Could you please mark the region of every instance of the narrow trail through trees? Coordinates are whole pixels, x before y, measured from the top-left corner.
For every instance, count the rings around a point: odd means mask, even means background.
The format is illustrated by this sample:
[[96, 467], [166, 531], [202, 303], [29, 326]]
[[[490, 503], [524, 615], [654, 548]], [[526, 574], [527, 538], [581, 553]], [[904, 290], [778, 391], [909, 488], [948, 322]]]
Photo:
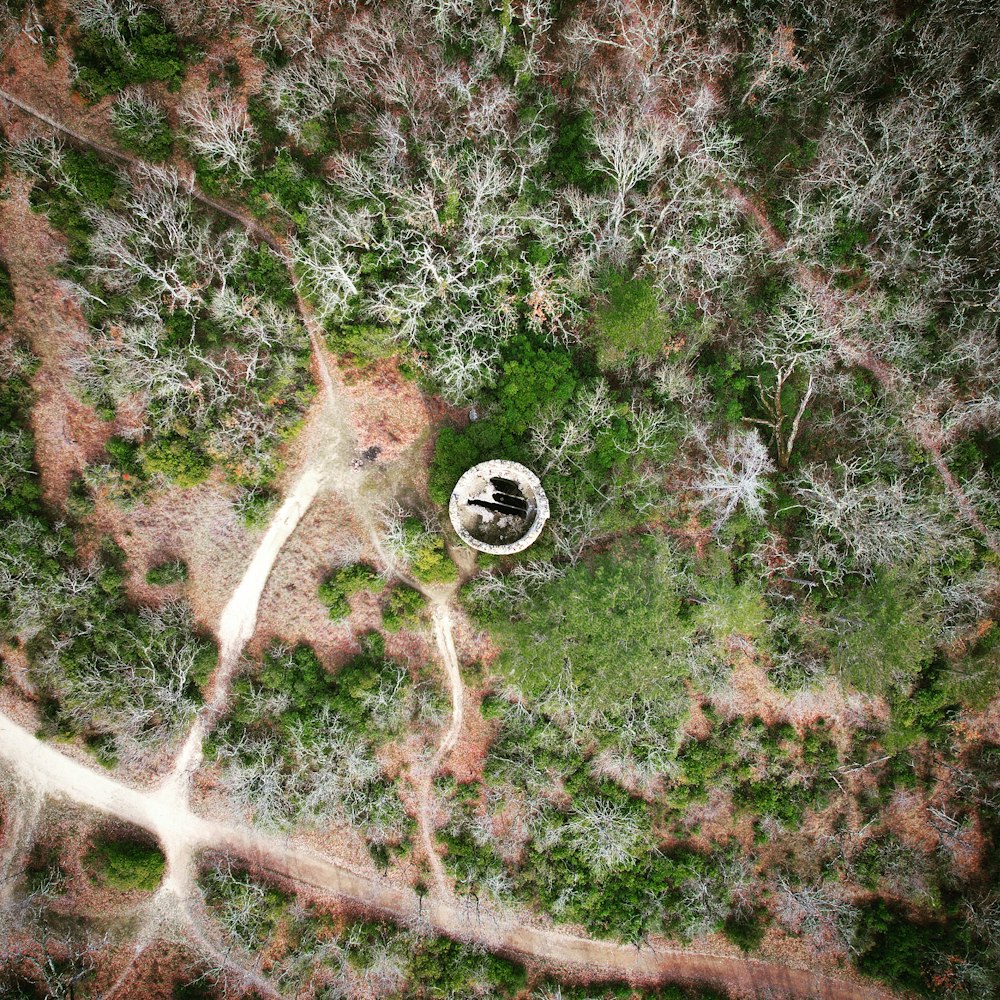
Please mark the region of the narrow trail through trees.
[[[197, 892], [193, 879], [196, 856], [206, 850], [230, 852], [261, 868], [314, 889], [349, 900], [406, 924], [430, 929], [495, 951], [601, 977], [647, 981], [672, 980], [720, 987], [749, 996], [778, 996], [840, 1000], [874, 1000], [895, 995], [882, 987], [862, 985], [776, 962], [650, 945], [630, 946], [581, 937], [536, 926], [514, 912], [494, 910], [452, 897], [434, 842], [432, 814], [433, 776], [459, 742], [464, 716], [464, 689], [455, 644], [451, 608], [458, 587], [425, 588], [398, 572], [382, 546], [371, 505], [361, 494], [362, 475], [352, 465], [353, 431], [347, 406], [326, 363], [322, 333], [300, 291], [287, 241], [235, 207], [200, 193], [191, 178], [185, 185], [191, 198], [242, 225], [250, 234], [276, 251], [286, 266], [313, 349], [314, 361], [324, 397], [315, 432], [321, 437], [308, 443], [307, 461], [268, 528], [241, 581], [225, 607], [218, 626], [220, 658], [207, 703], [197, 717], [166, 781], [152, 792], [135, 789], [60, 753], [0, 713], [0, 760], [29, 787], [38, 804], [46, 796], [65, 800], [137, 825], [156, 836], [167, 858], [167, 873], [157, 896], [163, 909], [157, 920], [181, 915], [209, 949], [187, 906]], [[431, 603], [434, 636], [449, 687], [452, 719], [423, 775], [419, 810], [422, 841], [435, 879], [436, 894], [425, 900], [411, 890], [241, 825], [204, 819], [193, 812], [189, 804], [190, 780], [200, 761], [203, 741], [224, 704], [244, 647], [255, 631], [259, 603], [277, 556], [322, 488], [332, 488], [350, 504], [371, 536], [377, 554], [396, 577], [422, 591]], [[171, 176], [164, 169], [90, 139], [0, 88], [1, 99], [84, 147], [144, 172], [150, 178]]]
[[[443, 895], [450, 895], [451, 891], [442, 861], [434, 846], [434, 814], [435, 808], [434, 779], [444, 761], [457, 745], [464, 718], [464, 690], [459, 661], [454, 641], [453, 628], [449, 606], [445, 599], [435, 595], [431, 597], [433, 631], [440, 658], [444, 667], [451, 701], [451, 717], [449, 725], [442, 737], [437, 749], [425, 768], [416, 777], [418, 787], [419, 815], [418, 819], [422, 845], [437, 889]], [[449, 588], [449, 597], [454, 597], [453, 588]]]
[[[650, 945], [639, 947], [585, 938], [527, 924], [512, 914], [443, 899], [422, 899], [412, 890], [360, 872], [282, 839], [268, 837], [245, 827], [203, 819], [181, 805], [165, 803], [154, 793], [131, 788], [62, 754], [0, 713], [0, 760], [43, 795], [72, 802], [138, 825], [156, 836], [175, 872], [182, 857], [184, 871], [198, 851], [227, 851], [279, 876], [379, 912], [406, 925], [425, 926], [458, 939], [519, 957], [616, 978], [635, 978], [652, 981], [666, 977], [682, 981], [736, 987], [759, 997], [776, 990], [781, 996], [835, 1000], [878, 1000], [892, 996], [892, 992], [765, 961]], [[168, 882], [160, 892], [176, 894], [181, 887]]]
[[[833, 342], [844, 360], [866, 371], [887, 391], [900, 388], [907, 381], [903, 374], [877, 357], [867, 347], [847, 341], [840, 332], [845, 304], [851, 293], [834, 289], [830, 277], [802, 263], [792, 261], [792, 269], [799, 285], [816, 303], [833, 335]], [[1000, 541], [985, 523], [965, 491], [948, 467], [942, 453], [940, 427], [936, 419], [925, 417], [917, 419], [911, 414], [907, 426], [913, 438], [928, 454], [947, 493], [951, 496], [962, 516], [981, 536], [986, 545], [994, 555], [1000, 556]], [[772, 223], [763, 205], [734, 184], [727, 184], [727, 193], [740, 210], [760, 231], [768, 248], [775, 256], [787, 259], [787, 242]]]
[[232, 678], [239, 664], [244, 647], [255, 631], [260, 600], [277, 556], [318, 493], [322, 481], [320, 472], [310, 465], [298, 478], [269, 526], [244, 575], [222, 613], [217, 632], [219, 663], [213, 678], [211, 692], [195, 721], [168, 777], [158, 793], [165, 799], [186, 803], [191, 776], [200, 764], [204, 740], [226, 703]]

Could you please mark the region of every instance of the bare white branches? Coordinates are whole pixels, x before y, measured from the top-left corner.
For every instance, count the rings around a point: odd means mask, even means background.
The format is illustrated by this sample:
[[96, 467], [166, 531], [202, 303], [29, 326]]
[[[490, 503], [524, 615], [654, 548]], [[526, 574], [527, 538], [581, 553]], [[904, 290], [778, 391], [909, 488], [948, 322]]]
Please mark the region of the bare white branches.
[[110, 290], [130, 293], [130, 312], [138, 318], [151, 319], [159, 316], [164, 300], [170, 309], [189, 309], [205, 301], [207, 290], [214, 284], [225, 286], [227, 277], [241, 261], [250, 243], [243, 232], [231, 231], [220, 236], [212, 233], [209, 223], [193, 210], [190, 199], [182, 190], [180, 179], [170, 171], [148, 171], [139, 175], [135, 184], [127, 191], [121, 211], [93, 208], [89, 213], [95, 229], [90, 245], [96, 261], [90, 272]]
[[60, 664], [60, 647], [69, 647], [73, 636], [62, 636], [34, 666], [39, 684], [61, 691], [64, 716], [82, 729], [110, 734], [116, 759], [126, 767], [147, 765], [151, 756], [181, 738], [197, 707], [192, 694], [192, 680], [199, 658], [205, 654], [205, 644], [195, 636], [190, 609], [182, 603], [169, 603], [157, 608], [142, 608], [138, 613], [140, 628], [134, 642], [124, 641], [91, 652], [77, 661], [71, 674]]
[[126, 133], [140, 147], [147, 146], [161, 135], [167, 123], [166, 113], [149, 95], [139, 88], [130, 88], [122, 93], [116, 100], [111, 109], [110, 115], [112, 123], [119, 132]]
[[180, 119], [189, 126], [188, 139], [195, 151], [213, 167], [232, 171], [246, 179], [252, 174], [255, 145], [254, 131], [245, 107], [228, 94], [220, 95], [201, 94], [186, 101], [180, 108]]
[[716, 514], [715, 527], [719, 528], [741, 507], [754, 520], [763, 520], [765, 516], [764, 501], [774, 492], [766, 477], [775, 470], [766, 448], [758, 433], [753, 430], [745, 432], [730, 430], [721, 441], [710, 443], [704, 431], [696, 428], [694, 432], [696, 442], [706, 460], [693, 487], [702, 495], [702, 503]]
[[656, 121], [631, 123], [618, 120], [606, 124], [595, 132], [594, 141], [600, 157], [596, 167], [607, 174], [613, 183], [613, 197], [610, 215], [610, 227], [614, 238], [618, 237], [621, 224], [625, 217], [629, 195], [637, 185], [653, 177], [669, 149], [675, 148], [676, 138]]
[[84, 30], [92, 31], [116, 42], [129, 59], [135, 59], [126, 43], [125, 28], [133, 26], [146, 9], [139, 0], [76, 0], [75, 11], [77, 22]]

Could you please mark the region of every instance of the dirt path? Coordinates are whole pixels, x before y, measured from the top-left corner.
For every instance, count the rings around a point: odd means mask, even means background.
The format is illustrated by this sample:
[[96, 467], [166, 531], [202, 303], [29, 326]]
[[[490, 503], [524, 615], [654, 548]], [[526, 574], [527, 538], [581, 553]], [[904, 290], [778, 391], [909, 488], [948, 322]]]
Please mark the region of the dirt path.
[[[516, 956], [618, 979], [656, 980], [662, 978], [727, 988], [751, 996], [779, 996], [839, 999], [889, 997], [891, 992], [769, 962], [661, 947], [635, 948], [568, 935], [528, 925], [508, 913], [489, 911], [449, 898], [443, 867], [433, 845], [432, 776], [458, 743], [463, 722], [464, 695], [449, 606], [455, 588], [445, 597], [424, 591], [432, 602], [434, 635], [451, 693], [451, 722], [426, 770], [421, 803], [421, 834], [440, 897], [423, 900], [411, 891], [243, 827], [206, 820], [191, 812], [188, 802], [190, 777], [199, 763], [203, 738], [225, 698], [243, 647], [254, 632], [260, 599], [277, 556], [324, 484], [349, 501], [372, 536], [376, 550], [390, 568], [370, 506], [360, 494], [362, 476], [350, 465], [352, 433], [346, 407], [324, 358], [323, 333], [299, 291], [295, 268], [283, 239], [235, 207], [198, 191], [191, 177], [187, 185], [191, 198], [244, 226], [250, 234], [279, 253], [285, 263], [312, 343], [316, 372], [324, 389], [325, 439], [314, 443], [307, 463], [275, 517], [221, 617], [219, 626], [220, 662], [208, 703], [197, 719], [167, 781], [153, 793], [136, 790], [68, 758], [0, 714], [0, 757], [37, 792], [96, 809], [147, 829], [159, 839], [168, 862], [161, 896], [176, 900], [186, 916], [195, 856], [202, 849], [228, 850], [288, 878], [375, 909], [406, 924], [425, 924], [440, 932]], [[0, 98], [79, 144], [154, 176], [167, 173], [69, 128], [0, 87]]]
[[304, 849], [240, 826], [203, 819], [178, 803], [167, 803], [157, 794], [134, 789], [63, 755], [0, 714], [0, 759], [38, 793], [87, 807], [140, 826], [156, 836], [168, 859], [168, 873], [161, 893], [184, 899], [191, 887], [175, 881], [175, 872], [190, 872], [195, 854], [208, 849], [233, 852], [254, 864], [325, 893], [330, 893], [410, 925], [426, 925], [438, 932], [525, 959], [534, 959], [558, 968], [584, 970], [611, 978], [662, 979], [740, 988], [750, 996], [774, 995], [831, 1000], [873, 1000], [894, 995], [888, 991], [770, 962], [674, 949], [659, 944], [640, 948], [584, 938], [522, 923], [512, 914], [478, 908], [449, 900], [422, 900], [410, 889], [361, 873]]
[[[0, 98], [23, 113], [45, 124], [72, 141], [104, 156], [152, 175], [169, 176], [169, 171], [165, 168], [145, 161], [121, 150], [99, 142], [55, 119], [39, 109], [22, 100], [6, 89], [0, 87]], [[283, 249], [274, 234], [256, 220], [232, 205], [204, 194], [195, 186], [193, 172], [185, 181], [188, 193], [193, 199], [238, 223], [257, 239], [267, 244], [280, 253]]]
[[436, 770], [447, 756], [456, 746], [463, 723], [464, 701], [464, 691], [459, 662], [454, 641], [452, 620], [449, 605], [443, 601], [434, 605], [433, 614], [433, 629], [436, 643], [444, 665], [449, 685], [452, 707], [452, 716], [450, 724], [432, 761], [432, 772]]
[[[443, 735], [436, 751], [426, 766], [417, 768], [414, 776], [418, 787], [418, 825], [423, 849], [437, 890], [443, 896], [451, 896], [452, 892], [441, 858], [435, 847], [435, 808], [434, 779], [442, 763], [457, 745], [464, 718], [464, 689], [457, 652], [455, 647], [449, 601], [441, 595], [428, 595], [432, 603], [432, 618], [434, 638], [445, 673], [451, 701], [451, 716], [448, 728]], [[453, 588], [449, 588], [447, 597], [454, 598]]]
[[230, 684], [244, 648], [255, 631], [260, 600], [277, 556], [318, 493], [322, 480], [320, 470], [310, 465], [298, 478], [269, 526], [244, 575], [222, 613], [217, 632], [219, 651], [219, 664], [213, 677], [211, 690], [194, 723], [169, 775], [158, 792], [164, 800], [184, 803], [188, 801], [191, 778], [201, 762], [203, 743], [228, 700]]

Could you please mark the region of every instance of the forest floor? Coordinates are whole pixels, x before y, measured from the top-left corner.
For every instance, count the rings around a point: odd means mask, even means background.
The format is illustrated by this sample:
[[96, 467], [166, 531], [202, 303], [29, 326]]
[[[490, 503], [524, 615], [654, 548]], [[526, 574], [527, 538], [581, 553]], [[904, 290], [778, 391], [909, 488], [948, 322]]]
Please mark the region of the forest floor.
[[[888, 989], [773, 961], [649, 943], [637, 947], [561, 933], [517, 912], [476, 905], [453, 896], [435, 846], [433, 780], [451, 753], [460, 749], [466, 698], [454, 636], [457, 586], [423, 587], [400, 572], [381, 542], [376, 498], [362, 488], [366, 474], [355, 465], [357, 430], [339, 372], [331, 371], [319, 327], [300, 295], [299, 307], [312, 339], [316, 379], [323, 393], [307, 429], [300, 469], [222, 612], [215, 630], [221, 655], [206, 701], [165, 780], [158, 788], [142, 791], [67, 756], [0, 713], [0, 756], [18, 780], [24, 815], [35, 814], [40, 797], [51, 796], [136, 824], [156, 835], [167, 858], [167, 872], [149, 919], [162, 922], [168, 914], [186, 916], [196, 891], [193, 878], [197, 855], [208, 850], [229, 852], [303, 886], [363, 905], [404, 923], [423, 923], [448, 936], [581, 975], [644, 982], [668, 980], [722, 987], [735, 996], [779, 996], [841, 1000], [893, 996]], [[260, 602], [278, 557], [319, 495], [325, 491], [337, 494], [389, 573], [422, 591], [431, 604], [434, 639], [451, 700], [450, 721], [428, 762], [410, 762], [418, 794], [421, 844], [435, 881], [427, 899], [408, 888], [281, 839], [268, 837], [243, 824], [202, 818], [190, 807], [191, 779], [200, 761], [203, 742], [228, 698], [230, 683], [245, 647], [256, 633]], [[0, 89], [0, 97], [42, 122], [103, 155], [137, 165], [138, 161], [59, 123], [44, 112]], [[191, 190], [194, 198], [245, 226], [251, 234], [276, 249], [289, 265], [290, 280], [296, 284], [283, 240], [237, 210]], [[18, 851], [17, 843], [3, 846], [7, 853]], [[29, 823], [18, 836], [30, 835]]]

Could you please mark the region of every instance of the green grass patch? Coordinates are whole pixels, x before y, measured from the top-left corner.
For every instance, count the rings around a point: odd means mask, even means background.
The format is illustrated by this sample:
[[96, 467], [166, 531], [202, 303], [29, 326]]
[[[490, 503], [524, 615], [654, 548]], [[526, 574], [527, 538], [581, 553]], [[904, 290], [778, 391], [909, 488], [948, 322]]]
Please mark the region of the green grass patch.
[[318, 597], [328, 609], [330, 618], [336, 620], [344, 618], [350, 613], [348, 598], [359, 591], [366, 590], [373, 593], [381, 592], [384, 587], [384, 580], [370, 567], [362, 563], [359, 563], [333, 570], [318, 588]]
[[670, 552], [650, 539], [637, 544], [621, 544], [606, 554], [570, 568], [563, 577], [539, 589], [526, 604], [515, 609], [489, 609], [479, 615], [504, 649], [498, 666], [529, 698], [571, 683], [581, 706], [597, 712], [637, 694], [669, 698], [678, 693], [687, 670], [679, 656], [690, 646], [691, 626], [684, 620], [676, 570]]
[[8, 267], [3, 261], [0, 261], [0, 321], [10, 317], [13, 313], [15, 302], [15, 297]]
[[145, 577], [147, 583], [158, 586], [165, 586], [186, 581], [188, 574], [187, 564], [182, 560], [177, 559], [164, 562], [150, 568]]
[[426, 600], [419, 592], [410, 587], [403, 585], [398, 585], [391, 592], [383, 610], [383, 625], [387, 631], [394, 632], [403, 629], [413, 629], [419, 627], [421, 613], [426, 605]]

